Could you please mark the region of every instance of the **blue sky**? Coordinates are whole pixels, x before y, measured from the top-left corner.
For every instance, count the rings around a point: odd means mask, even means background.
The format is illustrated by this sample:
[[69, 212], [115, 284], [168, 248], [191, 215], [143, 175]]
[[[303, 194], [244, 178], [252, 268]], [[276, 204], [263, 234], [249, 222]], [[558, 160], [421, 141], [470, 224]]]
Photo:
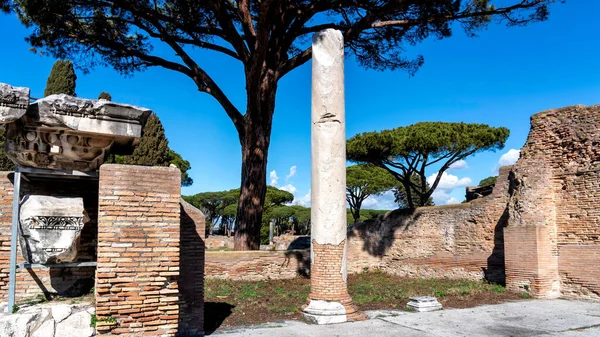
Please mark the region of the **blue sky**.
[[[430, 39], [419, 45], [406, 47], [409, 55], [424, 55], [425, 65], [411, 78], [404, 72], [377, 72], [360, 68], [350, 56], [346, 62], [346, 116], [348, 137], [361, 132], [387, 129], [423, 121], [462, 121], [509, 127], [511, 135], [502, 151], [478, 154], [466, 160], [466, 164], [449, 171], [435, 197], [437, 204], [464, 200], [464, 185], [477, 183], [482, 179], [495, 173], [500, 162], [507, 163], [514, 159], [525, 142], [529, 128], [529, 118], [532, 114], [547, 109], [577, 104], [600, 104], [600, 21], [596, 18], [600, 10], [600, 2], [570, 0], [563, 4], [553, 5], [549, 21], [524, 27], [508, 28], [494, 24], [474, 38], [468, 38], [457, 28], [453, 37], [441, 41]], [[197, 92], [189, 78], [159, 68], [137, 73], [131, 77], [123, 77], [111, 69], [97, 68], [87, 75], [78, 71], [77, 96], [95, 99], [101, 91], [111, 92], [114, 101], [147, 107], [156, 112], [163, 122], [171, 147], [192, 163], [193, 186], [183, 189], [184, 195], [239, 187], [241, 151], [234, 127], [221, 108], [210, 96]], [[279, 85], [267, 174], [279, 177], [275, 185], [293, 191], [299, 203], [308, 204], [310, 188], [310, 62], [285, 77]], [[0, 82], [32, 88], [32, 97], [41, 97], [53, 59], [33, 54], [24, 39], [28, 31], [12, 16], [0, 15], [0, 30], [3, 34], [0, 56]], [[243, 109], [245, 101], [244, 81], [241, 66], [232, 60], [208, 52], [196, 54], [198, 58], [236, 105]], [[366, 207], [387, 209], [393, 206], [390, 194], [368, 200]]]

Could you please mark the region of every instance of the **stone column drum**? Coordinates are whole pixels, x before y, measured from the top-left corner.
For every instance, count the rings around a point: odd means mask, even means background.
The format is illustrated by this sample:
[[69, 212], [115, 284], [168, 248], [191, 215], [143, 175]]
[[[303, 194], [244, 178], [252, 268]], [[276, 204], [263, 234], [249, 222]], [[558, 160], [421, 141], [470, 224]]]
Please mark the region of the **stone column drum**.
[[312, 68], [312, 127], [311, 132], [312, 174], [311, 189], [312, 193], [311, 226], [311, 290], [307, 304], [303, 309], [306, 318], [319, 324], [341, 323], [361, 317], [353, 305], [347, 290], [346, 250], [347, 226], [345, 189], [346, 185], [345, 106], [344, 99], [344, 48], [343, 37], [340, 31], [329, 29], [314, 34], [312, 44], [313, 55]]

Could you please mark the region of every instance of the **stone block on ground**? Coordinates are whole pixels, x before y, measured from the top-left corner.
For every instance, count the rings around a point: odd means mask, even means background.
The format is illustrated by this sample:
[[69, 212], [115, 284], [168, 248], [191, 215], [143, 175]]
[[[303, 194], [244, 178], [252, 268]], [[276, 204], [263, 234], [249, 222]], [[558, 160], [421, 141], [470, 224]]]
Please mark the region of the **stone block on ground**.
[[435, 297], [425, 296], [419, 297], [411, 297], [406, 307], [410, 308], [414, 311], [419, 312], [424, 312], [440, 310], [442, 309], [442, 305], [437, 300]]

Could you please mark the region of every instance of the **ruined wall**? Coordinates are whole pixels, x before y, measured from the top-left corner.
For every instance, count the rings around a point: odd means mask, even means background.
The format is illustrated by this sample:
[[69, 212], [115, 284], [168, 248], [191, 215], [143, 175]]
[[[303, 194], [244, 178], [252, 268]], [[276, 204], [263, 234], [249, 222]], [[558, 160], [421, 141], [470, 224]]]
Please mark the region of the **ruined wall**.
[[180, 278], [178, 282], [179, 287], [180, 305], [179, 332], [182, 335], [187, 335], [192, 336], [200, 334], [203, 330], [204, 320], [204, 281], [205, 259], [205, 244], [204, 240], [205, 230], [205, 216], [201, 211], [182, 199], [180, 201], [181, 220], [180, 247]]
[[507, 283], [510, 288], [530, 290], [535, 296], [554, 297], [558, 296], [600, 298], [600, 166], [600, 106], [579, 106], [544, 111], [532, 116], [530, 134], [511, 175], [511, 182], [508, 226], [505, 230]]
[[481, 279], [485, 276], [492, 282], [504, 283], [504, 261], [502, 229], [506, 218], [505, 211], [507, 199], [508, 177], [509, 167], [502, 167], [492, 195], [463, 204], [420, 208], [411, 214], [401, 210], [393, 211], [378, 219], [370, 220], [358, 225], [349, 234], [350, 238], [348, 248], [348, 267], [350, 272], [359, 272], [364, 269], [376, 268], [396, 275], [412, 277], [443, 277]]
[[[98, 332], [129, 336], [139, 333], [173, 336], [178, 332], [178, 325], [182, 317], [179, 286], [181, 265], [180, 252], [181, 233], [180, 224], [180, 172], [177, 168], [159, 167], [146, 167], [122, 165], [103, 165], [100, 170], [99, 214], [98, 225], [98, 262], [96, 274], [96, 311], [99, 321], [96, 328]], [[111, 316], [116, 322], [106, 319]]]
[[[456, 205], [420, 208], [413, 214], [407, 214], [402, 211], [393, 211], [378, 219], [368, 221], [351, 230], [348, 235], [348, 244], [347, 265], [349, 273], [357, 273], [367, 269], [379, 269], [394, 274], [412, 277], [443, 277], [481, 279], [484, 275], [494, 282], [504, 283], [504, 259], [502, 229], [506, 220], [505, 210], [508, 197], [508, 173], [511, 167], [503, 167], [500, 171], [500, 176], [492, 195], [464, 204]], [[246, 251], [242, 252], [212, 251], [206, 253], [206, 277], [239, 280], [258, 280], [291, 278], [309, 273], [310, 263], [308, 250], [292, 250], [288, 251]], [[296, 237], [294, 241], [303, 241], [301, 237]]]
[[235, 280], [242, 280], [255, 281], [273, 279], [288, 279], [293, 278], [299, 275], [308, 275], [310, 266], [309, 254], [307, 250], [294, 250], [290, 251], [210, 251], [206, 252], [206, 277], [211, 278]]
[[[28, 194], [69, 197], [82, 197], [84, 201], [84, 206], [90, 218], [82, 230], [79, 249], [76, 262], [96, 261], [97, 228], [98, 192], [98, 182], [91, 180], [72, 180], [68, 179], [36, 180], [28, 181], [22, 178], [21, 187], [21, 197]], [[17, 303], [39, 295], [57, 294], [63, 296], [79, 296], [88, 292], [94, 286], [94, 267], [85, 267], [81, 268], [50, 268], [18, 269], [16, 276], [17, 287], [16, 292]], [[13, 172], [0, 172], [0, 301], [6, 301], [8, 296], [8, 285], [10, 254], [10, 247], [12, 212]], [[17, 263], [23, 262], [20, 245], [18, 244]]]

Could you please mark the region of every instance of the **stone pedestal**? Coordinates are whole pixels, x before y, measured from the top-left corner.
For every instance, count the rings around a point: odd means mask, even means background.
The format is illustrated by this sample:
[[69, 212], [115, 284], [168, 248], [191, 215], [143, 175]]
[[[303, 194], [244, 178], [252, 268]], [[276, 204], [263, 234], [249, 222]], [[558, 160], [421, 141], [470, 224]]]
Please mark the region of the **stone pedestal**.
[[413, 311], [420, 312], [424, 312], [441, 310], [442, 306], [435, 297], [423, 296], [419, 297], [410, 297], [407, 307], [412, 309]]
[[307, 305], [303, 310], [307, 319], [319, 324], [340, 323], [359, 317], [347, 291], [346, 248], [347, 241], [346, 192], [346, 155], [344, 81], [344, 46], [342, 33], [331, 28], [315, 34], [313, 38], [312, 95], [312, 127], [311, 131], [312, 175], [311, 187], [312, 195], [311, 220], [311, 289]]

